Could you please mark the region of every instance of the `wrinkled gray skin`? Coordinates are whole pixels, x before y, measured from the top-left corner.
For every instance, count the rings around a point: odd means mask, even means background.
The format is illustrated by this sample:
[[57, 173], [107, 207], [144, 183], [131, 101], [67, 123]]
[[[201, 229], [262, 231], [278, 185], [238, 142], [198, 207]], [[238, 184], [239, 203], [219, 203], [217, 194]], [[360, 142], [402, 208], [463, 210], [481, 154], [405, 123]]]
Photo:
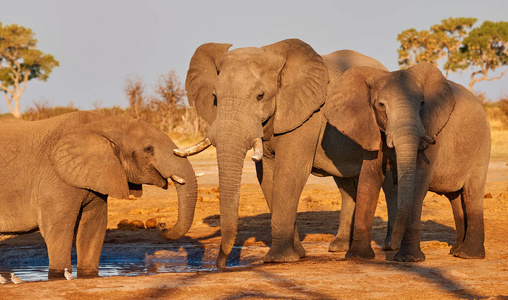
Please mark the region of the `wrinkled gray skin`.
[[[370, 245], [373, 219], [383, 175], [382, 166], [386, 163], [396, 169], [397, 197], [397, 213], [391, 238], [387, 246], [399, 250], [394, 257], [396, 261], [423, 261], [425, 257], [420, 248], [420, 223], [423, 200], [428, 190], [445, 195], [451, 202], [457, 233], [457, 241], [449, 253], [462, 258], [481, 258], [485, 257], [484, 240], [483, 199], [490, 152], [490, 128], [483, 108], [478, 99], [462, 86], [447, 80], [437, 68], [426, 62], [402, 71], [389, 72], [367, 67], [355, 67], [344, 73], [339, 84], [330, 93], [326, 115], [330, 123], [366, 149], [376, 150], [376, 146], [382, 141], [384, 147], [378, 147], [379, 153], [377, 158], [365, 161], [359, 179], [353, 242], [345, 257], [370, 258], [375, 256]], [[424, 136], [433, 137], [435, 145], [431, 139]]]
[[330, 251], [344, 251], [349, 248], [351, 225], [354, 209], [354, 199], [356, 195], [356, 184], [364, 156], [370, 154], [327, 123], [322, 110], [328, 86], [333, 85], [344, 71], [353, 66], [364, 65], [386, 70], [379, 62], [353, 51], [340, 51], [321, 57], [310, 46], [294, 38], [259, 48], [242, 48], [229, 51], [230, 44], [207, 43], [199, 47], [191, 60], [186, 82], [186, 88], [189, 100], [196, 106], [198, 113], [211, 124], [207, 136], [216, 148], [219, 172], [221, 230], [221, 247], [216, 265], [223, 268], [234, 244], [237, 232], [238, 208], [242, 169], [247, 150], [251, 148], [255, 139], [262, 136], [264, 152], [261, 162], [256, 163], [257, 175], [271, 213], [272, 241], [271, 247], [264, 262], [286, 262], [297, 261], [306, 254], [300, 242], [295, 222], [299, 197], [310, 173], [320, 176], [333, 176], [341, 191], [343, 199], [339, 232], [330, 246]]
[[173, 151], [176, 146], [167, 135], [148, 123], [127, 117], [109, 116], [91, 112], [76, 112], [41, 121], [1, 120], [0, 125], [0, 158], [1, 164], [0, 177], [3, 187], [0, 192], [0, 232], [22, 233], [39, 228], [47, 246], [49, 261], [49, 279], [64, 279], [64, 268], [71, 269], [71, 248], [74, 236], [76, 241], [78, 277], [98, 277], [98, 265], [107, 226], [107, 197], [128, 198], [130, 194], [141, 197], [143, 183], [167, 188], [169, 176], [176, 175], [186, 180], [184, 184], [175, 183], [177, 189], [179, 205], [178, 221], [173, 228], [158, 230], [161, 236], [178, 238], [187, 232], [192, 223], [197, 195], [197, 185], [194, 171], [187, 159], [174, 156]]

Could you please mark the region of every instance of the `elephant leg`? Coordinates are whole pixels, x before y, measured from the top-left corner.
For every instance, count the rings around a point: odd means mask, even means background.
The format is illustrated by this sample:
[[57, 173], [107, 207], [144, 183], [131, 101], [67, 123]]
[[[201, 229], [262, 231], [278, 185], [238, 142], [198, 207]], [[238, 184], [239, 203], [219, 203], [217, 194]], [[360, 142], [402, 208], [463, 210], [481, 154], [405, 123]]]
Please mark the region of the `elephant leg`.
[[484, 180], [483, 182], [478, 178], [471, 177], [465, 186], [462, 192], [463, 212], [465, 218], [464, 222], [465, 226], [465, 231], [463, 243], [454, 250], [453, 255], [462, 258], [485, 258], [484, 238], [485, 240], [484, 229], [483, 207], [484, 187]]
[[358, 183], [358, 189], [356, 201], [354, 220], [353, 238], [350, 248], [346, 254], [346, 258], [370, 259], [376, 256], [371, 246], [372, 232], [372, 225], [381, 187], [384, 177], [382, 170], [382, 163], [383, 155], [382, 151], [368, 153], [363, 162]]
[[273, 185], [273, 181], [274, 159], [273, 155], [266, 155], [267, 151], [265, 147], [265, 154], [263, 157], [263, 159], [255, 164], [256, 168], [257, 178], [263, 192], [266, 201], [269, 208], [270, 212], [272, 212], [272, 203]]
[[[256, 163], [256, 167], [257, 177], [260, 184], [268, 206], [271, 214], [272, 212], [272, 206], [273, 184], [273, 178], [274, 160], [273, 156], [265, 156], [262, 161]], [[295, 224], [294, 240], [294, 244], [295, 250], [299, 253], [300, 257], [305, 257], [305, 250], [301, 244], [298, 232], [297, 225]], [[266, 148], [264, 153], [267, 153]]]
[[[290, 173], [286, 168], [282, 168], [283, 170], [275, 170], [273, 195], [272, 204], [272, 244], [270, 250], [265, 257], [264, 262], [286, 262], [297, 261], [305, 254], [300, 251], [304, 248], [300, 245], [296, 224], [296, 217], [299, 198], [311, 170], [311, 161], [305, 165], [301, 166], [301, 170], [297, 165]], [[298, 248], [302, 248], [300, 249], [295, 248], [295, 243]]]
[[387, 170], [384, 181], [382, 187], [385, 197], [387, 206], [388, 222], [387, 231], [384, 244], [383, 246], [383, 250], [396, 250], [398, 246], [391, 245], [391, 237], [396, 217], [397, 211], [397, 186], [394, 182], [394, 178], [391, 170]]
[[[71, 257], [71, 252], [75, 228], [79, 213], [79, 202], [71, 206], [66, 196], [65, 200], [58, 202], [66, 205], [48, 205], [48, 201], [40, 201], [39, 227], [47, 247], [49, 262], [49, 266], [48, 279], [65, 279], [64, 274], [65, 268], [72, 270]], [[55, 203], [55, 200], [50, 201]]]
[[338, 227], [338, 232], [334, 240], [329, 244], [329, 252], [344, 252], [348, 250], [350, 245], [352, 233], [357, 189], [357, 182], [356, 178], [345, 178], [333, 177], [340, 191], [342, 200], [341, 207], [339, 229]]
[[400, 248], [394, 257], [394, 260], [404, 262], [417, 262], [425, 260], [425, 256], [420, 247], [421, 218], [423, 202], [428, 190], [430, 182], [430, 176], [424, 174], [429, 174], [429, 172], [417, 168], [416, 177], [416, 181], [414, 197], [409, 220], [401, 242]]
[[107, 225], [107, 205], [106, 198], [108, 197], [103, 195], [99, 197], [91, 194], [92, 200], [82, 207], [80, 219], [78, 225], [76, 239], [77, 261], [77, 273], [78, 277], [83, 278], [98, 277], [98, 271], [99, 261], [105, 236]]
[[455, 192], [451, 193], [444, 194], [449, 199], [451, 204], [454, 217], [456, 231], [457, 237], [456, 243], [454, 244], [450, 250], [450, 254], [454, 254], [458, 248], [463, 243], [465, 235], [465, 227], [463, 206], [462, 197], [462, 192]]
[[272, 206], [271, 204], [272, 217], [271, 221], [272, 229], [272, 244], [270, 249], [264, 259], [265, 262], [288, 262], [297, 261], [305, 254], [300, 242], [296, 225], [296, 218], [299, 199], [302, 191], [311, 172], [319, 135], [321, 120], [320, 116], [313, 115], [304, 125], [290, 133], [285, 134], [276, 138], [276, 153], [274, 162], [273, 175]]

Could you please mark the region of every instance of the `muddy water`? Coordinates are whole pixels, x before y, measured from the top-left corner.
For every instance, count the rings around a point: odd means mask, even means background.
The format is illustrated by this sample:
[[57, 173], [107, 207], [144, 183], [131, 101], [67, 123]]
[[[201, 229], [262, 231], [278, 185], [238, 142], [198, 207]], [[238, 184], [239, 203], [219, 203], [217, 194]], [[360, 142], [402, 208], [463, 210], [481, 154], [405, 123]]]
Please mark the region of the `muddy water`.
[[[150, 244], [141, 244], [104, 245], [99, 266], [99, 273], [100, 277], [119, 276], [134, 276], [161, 273], [176, 272], [180, 273], [185, 272], [210, 271], [216, 270], [215, 262], [218, 252], [218, 245], [203, 245], [199, 246], [187, 244], [182, 244], [169, 247]], [[9, 261], [3, 258], [0, 262], [0, 275], [6, 278], [10, 278], [10, 273], [13, 272], [24, 281], [47, 281], [48, 263], [47, 255], [45, 249], [35, 247], [14, 247], [2, 254], [12, 258], [16, 253], [18, 258]], [[228, 266], [241, 267], [261, 263], [262, 257], [259, 250], [259, 246], [234, 247]], [[76, 277], [76, 255], [74, 250], [72, 254], [73, 274]], [[18, 255], [24, 253], [30, 255]]]

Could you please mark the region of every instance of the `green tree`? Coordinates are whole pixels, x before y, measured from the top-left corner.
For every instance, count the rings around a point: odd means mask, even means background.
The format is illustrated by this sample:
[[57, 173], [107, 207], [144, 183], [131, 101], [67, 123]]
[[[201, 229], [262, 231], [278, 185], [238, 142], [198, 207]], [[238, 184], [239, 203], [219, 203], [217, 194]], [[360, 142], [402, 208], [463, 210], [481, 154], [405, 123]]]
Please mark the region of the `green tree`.
[[463, 39], [467, 36], [468, 32], [476, 22], [477, 18], [450, 18], [442, 20], [441, 24], [434, 25], [430, 28], [433, 33], [435, 38], [438, 42], [439, 59], [446, 59], [443, 67], [446, 73], [446, 77], [448, 77], [450, 71], [455, 73], [459, 68], [460, 58], [455, 57], [455, 53], [457, 53], [462, 43]]
[[502, 78], [508, 72], [508, 68], [504, 69], [499, 76], [489, 77], [489, 73], [499, 68], [508, 66], [508, 22], [496, 22], [486, 21], [479, 27], [474, 29], [465, 37], [459, 50], [453, 55], [452, 59], [457, 62], [457, 68], [464, 69], [472, 68], [473, 70], [470, 76], [469, 90], [472, 91], [474, 84], [481, 81], [489, 81]]
[[479, 27], [472, 29], [477, 19], [473, 18], [451, 18], [442, 20], [441, 24], [433, 25], [429, 31], [425, 30], [418, 31], [412, 28], [404, 31], [398, 35], [397, 39], [400, 43], [398, 64], [403, 68], [422, 62], [430, 62], [437, 66], [438, 61], [442, 60], [446, 76], [451, 72], [455, 72], [461, 70], [472, 69], [468, 90], [472, 91], [474, 84], [481, 81], [489, 81], [502, 78], [507, 73], [508, 69], [503, 70], [499, 76], [489, 77], [489, 74], [499, 68], [508, 66], [508, 22], [496, 22], [486, 21]]
[[455, 72], [459, 67], [454, 59], [457, 59], [452, 55], [457, 53], [462, 41], [467, 34], [467, 31], [473, 26], [477, 19], [473, 18], [449, 18], [441, 21], [441, 24], [434, 25], [428, 30], [424, 30], [418, 31], [413, 28], [404, 31], [398, 35], [397, 39], [400, 43], [400, 47], [398, 50], [399, 58], [398, 62], [401, 67], [405, 68], [418, 63], [424, 62], [428, 62], [437, 66], [438, 60], [445, 59], [444, 67], [447, 77], [450, 71]]
[[22, 94], [26, 89], [28, 81], [35, 78], [45, 81], [55, 66], [59, 66], [59, 62], [50, 54], [45, 54], [36, 48], [37, 40], [32, 30], [15, 24], [4, 26], [0, 22], [0, 88], [4, 93], [5, 100], [11, 112], [16, 118], [20, 118], [21, 114], [19, 101]]

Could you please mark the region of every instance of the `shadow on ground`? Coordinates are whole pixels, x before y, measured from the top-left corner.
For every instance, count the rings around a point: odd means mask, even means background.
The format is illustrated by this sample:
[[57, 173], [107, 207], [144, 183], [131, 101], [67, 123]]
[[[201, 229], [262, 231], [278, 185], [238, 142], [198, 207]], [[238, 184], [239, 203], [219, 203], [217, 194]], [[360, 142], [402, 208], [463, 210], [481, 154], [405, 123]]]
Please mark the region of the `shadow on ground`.
[[[154, 229], [144, 229], [137, 231], [108, 230], [102, 252], [100, 263], [100, 272], [101, 276], [150, 274], [164, 272], [193, 272], [199, 270], [215, 270], [215, 260], [218, 254], [220, 239], [220, 215], [212, 215], [203, 220], [208, 226], [202, 235], [194, 233], [193, 237], [187, 236], [177, 240], [171, 241], [162, 240]], [[228, 260], [228, 266], [247, 266], [262, 263], [262, 258], [268, 249], [262, 246], [270, 246], [271, 237], [270, 214], [266, 213], [253, 216], [240, 218], [237, 239], [233, 250]], [[45, 268], [49, 265], [45, 243], [39, 232], [32, 232], [9, 238], [0, 242], [0, 273], [7, 274], [13, 270], [24, 269], [35, 271], [42, 271], [32, 267]], [[301, 240], [307, 242], [319, 242], [326, 243], [331, 242], [337, 232], [340, 212], [336, 211], [310, 211], [298, 213], [297, 220]], [[422, 242], [430, 239], [451, 244], [455, 239], [455, 232], [453, 228], [431, 221], [422, 222]], [[381, 247], [384, 241], [386, 230], [386, 221], [376, 216], [374, 221], [373, 240]], [[72, 264], [76, 266], [76, 254], [73, 248], [72, 257]], [[387, 255], [387, 261], [393, 256]]]

